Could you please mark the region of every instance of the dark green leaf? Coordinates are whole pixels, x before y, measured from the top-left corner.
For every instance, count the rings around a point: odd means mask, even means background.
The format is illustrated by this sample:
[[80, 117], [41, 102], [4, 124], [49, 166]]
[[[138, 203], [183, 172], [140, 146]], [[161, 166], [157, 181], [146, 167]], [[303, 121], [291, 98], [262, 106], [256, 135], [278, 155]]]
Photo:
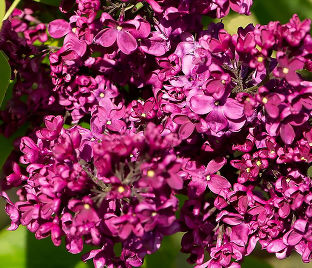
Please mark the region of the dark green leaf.
[[27, 231], [27, 235], [26, 267], [29, 268], [79, 268], [84, 268], [93, 267], [92, 262], [86, 264], [81, 261], [81, 254], [75, 255], [71, 254], [66, 251], [64, 243], [59, 247], [54, 246], [50, 238], [43, 239], [38, 241], [31, 232]]
[[252, 256], [247, 256], [249, 257], [244, 258], [243, 265], [242, 263], [242, 268], [273, 268], [270, 264], [266, 263], [264, 259], [257, 258]]
[[57, 8], [60, 4], [61, 0], [34, 0], [34, 1], [44, 4], [53, 6], [57, 6]]
[[275, 21], [279, 20], [281, 23], [285, 23], [289, 21], [293, 14], [297, 13], [301, 19], [310, 18], [312, 15], [312, 2], [309, 0], [273, 0], [275, 1], [269, 0], [257, 0], [259, 1], [254, 1], [254, 5], [252, 7], [252, 12], [254, 13], [261, 24], [266, 24], [270, 21]]
[[307, 70], [301, 70], [297, 71], [298, 75], [299, 73], [303, 79], [303, 80], [312, 81], [312, 72], [311, 72]]
[[5, 110], [7, 102], [12, 98], [13, 94], [13, 88], [16, 81], [17, 80], [11, 80], [10, 82], [4, 98], [2, 102], [2, 105], [0, 105], [0, 110]]
[[13, 143], [16, 138], [24, 136], [27, 130], [28, 126], [26, 123], [24, 126], [23, 126], [9, 138], [7, 138], [2, 135], [0, 135], [0, 153], [1, 151], [0, 158], [0, 170], [1, 170], [3, 165], [10, 154], [14, 148]]
[[64, 245], [60, 247], [55, 247], [52, 243], [50, 238], [40, 240], [36, 240], [33, 233], [29, 232], [25, 227], [21, 226], [15, 231], [2, 230], [0, 233], [0, 261], [1, 267], [8, 268], [85, 268], [93, 268], [93, 264], [91, 262], [87, 264], [83, 263], [80, 259], [81, 255], [74, 255], [67, 252]]
[[155, 253], [151, 255], [146, 256], [143, 268], [157, 268], [161, 267], [172, 268], [189, 268], [194, 267], [187, 263], [186, 259], [188, 256], [180, 252], [180, 245], [181, 241], [182, 233], [177, 233], [173, 235], [165, 237], [163, 241], [159, 250]]
[[0, 107], [4, 98], [10, 81], [11, 73], [11, 69], [6, 56], [1, 50], [0, 53], [0, 93]]

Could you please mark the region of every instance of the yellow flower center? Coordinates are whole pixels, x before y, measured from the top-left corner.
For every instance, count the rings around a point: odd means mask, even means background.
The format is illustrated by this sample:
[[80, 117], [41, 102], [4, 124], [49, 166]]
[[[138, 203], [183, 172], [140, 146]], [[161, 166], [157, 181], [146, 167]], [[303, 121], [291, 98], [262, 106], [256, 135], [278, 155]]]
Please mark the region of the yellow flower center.
[[145, 115], [147, 114], [143, 113], [140, 115], [145, 118], [147, 116]]
[[265, 105], [268, 101], [268, 100], [265, 96], [262, 100], [262, 101]]
[[250, 172], [250, 168], [248, 167], [246, 170], [247, 174], [248, 173]]
[[258, 62], [262, 63], [264, 60], [265, 59], [261, 56], [260, 55], [257, 59]]
[[100, 96], [102, 98], [106, 97], [105, 96], [105, 94], [104, 93], [100, 93], [99, 97]]
[[117, 26], [117, 30], [120, 31], [123, 29], [122, 26]]
[[111, 125], [112, 123], [110, 120], [106, 122], [107, 125]]
[[261, 166], [262, 163], [259, 159], [256, 163], [257, 166]]
[[117, 190], [120, 194], [121, 193], [125, 192], [125, 188], [123, 186], [119, 186]]
[[151, 214], [153, 217], [157, 215], [157, 213], [156, 212], [152, 212], [152, 214]]
[[284, 74], [288, 74], [289, 73], [289, 69], [285, 67], [284, 67], [282, 71]]
[[84, 209], [89, 210], [91, 207], [89, 204], [84, 204]]
[[152, 170], [148, 170], [147, 174], [148, 178], [149, 176], [150, 178], [155, 176], [155, 172]]

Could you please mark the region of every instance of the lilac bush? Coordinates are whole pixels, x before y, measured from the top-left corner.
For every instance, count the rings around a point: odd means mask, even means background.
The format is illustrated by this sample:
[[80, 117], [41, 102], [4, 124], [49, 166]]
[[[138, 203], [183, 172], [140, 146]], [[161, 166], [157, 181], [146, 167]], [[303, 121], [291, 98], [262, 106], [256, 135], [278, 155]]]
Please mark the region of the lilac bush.
[[[6, 210], [11, 220], [10, 231], [23, 225], [39, 239], [50, 237], [56, 247], [64, 241], [69, 252], [75, 254], [82, 252], [86, 244], [95, 248], [82, 256], [84, 261], [92, 259], [95, 267], [138, 267], [143, 264], [145, 256], [158, 250], [164, 237], [182, 231], [181, 251], [189, 255], [188, 261], [198, 268], [240, 267], [244, 258], [253, 252], [257, 244], [264, 250], [283, 260], [295, 250], [306, 263], [312, 261], [312, 181], [307, 173], [312, 161], [311, 149], [312, 145], [312, 83], [300, 71], [312, 71], [312, 39], [310, 33], [310, 19], [301, 21], [296, 14], [285, 25], [277, 21], [262, 25], [250, 25], [238, 29], [236, 34], [229, 34], [222, 23], [210, 23], [206, 28], [202, 23], [203, 17], [222, 18], [231, 10], [249, 16], [252, 0], [235, 0], [177, 1], [173, 0], [117, 1], [62, 1], [60, 8], [64, 19], [56, 19], [46, 25], [34, 17], [32, 9], [16, 10], [4, 24], [0, 36], [0, 47], [8, 56], [12, 65], [19, 73], [13, 92], [13, 98], [2, 113], [4, 130], [7, 135], [31, 116], [35, 116], [33, 131], [20, 140], [19, 147], [21, 154], [19, 160], [10, 162], [12, 169], [2, 183], [1, 195], [7, 201]], [[60, 48], [45, 45], [46, 40], [59, 40]], [[17, 202], [12, 201], [7, 192], [16, 187]], [[20, 102], [19, 97], [28, 93], [27, 103]], [[121, 254], [114, 252], [115, 245], [121, 245]], [[42, 57], [49, 57], [49, 63], [42, 63]]]

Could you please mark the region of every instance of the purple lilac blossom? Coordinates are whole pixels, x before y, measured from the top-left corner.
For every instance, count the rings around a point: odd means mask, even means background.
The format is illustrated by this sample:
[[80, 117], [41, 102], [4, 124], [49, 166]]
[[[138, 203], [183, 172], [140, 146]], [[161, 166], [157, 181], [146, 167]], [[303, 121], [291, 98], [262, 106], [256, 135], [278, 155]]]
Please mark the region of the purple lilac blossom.
[[[50, 22], [47, 27], [50, 37], [63, 41], [61, 47], [49, 50], [51, 82], [43, 86], [48, 73], [39, 60], [23, 57], [46, 51], [43, 47], [35, 47], [33, 42], [46, 42], [45, 25], [38, 21], [31, 10], [15, 10], [9, 21], [4, 23], [0, 36], [0, 46], [24, 79], [16, 82], [14, 97], [2, 115], [7, 135], [12, 125], [17, 127], [26, 121], [26, 111], [47, 115], [44, 119], [45, 127], [38, 127], [29, 135], [20, 140], [19, 147], [21, 154], [19, 160], [11, 161], [8, 175], [2, 182], [1, 196], [8, 202], [5, 209], [11, 220], [10, 231], [24, 224], [39, 240], [50, 236], [55, 246], [59, 246], [64, 238], [67, 251], [75, 254], [81, 252], [87, 244], [95, 248], [83, 256], [84, 261], [92, 259], [96, 268], [109, 267], [140, 267], [145, 256], [158, 251], [164, 236], [184, 231], [180, 250], [189, 255], [188, 261], [198, 268], [240, 267], [244, 257], [252, 253], [257, 245], [282, 260], [295, 251], [301, 255], [303, 262], [310, 262], [312, 258], [311, 232], [312, 202], [312, 180], [306, 173], [312, 161], [312, 130], [311, 123], [312, 101], [312, 83], [297, 71], [304, 69], [311, 70], [312, 40], [310, 34], [310, 20], [301, 21], [295, 14], [288, 23], [271, 22], [267, 25], [251, 25], [238, 29], [237, 34], [231, 35], [225, 31], [222, 23], [211, 23], [204, 31], [201, 23], [202, 15], [220, 18], [228, 14], [230, 9], [242, 14], [250, 14], [251, 0], [198, 1], [152, 0], [141, 1], [141, 9], [133, 11], [132, 1], [116, 1], [114, 7], [103, 6], [99, 0], [62, 1], [60, 9], [67, 16]], [[17, 187], [18, 202], [12, 202], [6, 191]], [[31, 94], [26, 105], [17, 98], [23, 93]], [[56, 116], [50, 104], [57, 102], [62, 108]], [[113, 249], [115, 244], [121, 244], [121, 253], [118, 257]], [[181, 194], [187, 200], [180, 204], [178, 198]], [[28, 90], [33, 84], [38, 84], [38, 90]], [[39, 72], [37, 81], [33, 74]]]

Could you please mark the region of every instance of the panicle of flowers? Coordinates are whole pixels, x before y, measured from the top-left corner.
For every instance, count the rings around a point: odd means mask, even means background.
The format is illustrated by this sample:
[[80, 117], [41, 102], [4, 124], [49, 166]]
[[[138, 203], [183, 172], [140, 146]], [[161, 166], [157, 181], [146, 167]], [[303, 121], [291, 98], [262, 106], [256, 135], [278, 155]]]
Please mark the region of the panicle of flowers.
[[[63, 41], [63, 45], [50, 51], [49, 59], [53, 88], [59, 104], [67, 110], [66, 117], [50, 115], [45, 118], [45, 128], [38, 129], [32, 136], [22, 138], [20, 145], [22, 166], [14, 163], [12, 173], [4, 179], [2, 195], [7, 201], [6, 210], [12, 221], [11, 230], [23, 224], [40, 239], [50, 236], [57, 247], [64, 236], [67, 250], [72, 253], [80, 253], [86, 243], [97, 248], [83, 256], [84, 261], [92, 259], [96, 268], [142, 266], [144, 257], [158, 250], [164, 236], [179, 232], [185, 232], [181, 242], [182, 252], [189, 254], [188, 261], [198, 268], [240, 267], [245, 257], [253, 252], [257, 243], [265, 250], [281, 259], [296, 251], [302, 256], [303, 263], [312, 260], [312, 180], [307, 173], [312, 161], [312, 82], [307, 80], [300, 70], [312, 71], [312, 39], [310, 35], [310, 20], [301, 21], [295, 14], [286, 25], [279, 22], [239, 28], [237, 34], [231, 35], [225, 31], [222, 23], [212, 23], [204, 31], [201, 21], [203, 15], [221, 18], [231, 10], [248, 15], [253, 1], [244, 0], [214, 1], [183, 0], [107, 1], [65, 0], [59, 8], [69, 19], [58, 19], [48, 23], [49, 36]], [[9, 26], [15, 28], [14, 41], [19, 38], [16, 33], [24, 31], [25, 39], [19, 46], [35, 49], [31, 44], [36, 40], [45, 41], [44, 26], [26, 27], [24, 20], [35, 21], [29, 12], [16, 12], [17, 21], [5, 24], [1, 34], [7, 34]], [[19, 202], [13, 203], [5, 191], [16, 186]], [[178, 194], [186, 197], [186, 201], [178, 206]], [[114, 245], [121, 245], [121, 255], [114, 252]], [[69, 117], [74, 126], [62, 127]], [[89, 129], [79, 125], [90, 123]], [[49, 97], [54, 95], [48, 87]]]
[[[101, 139], [94, 137], [92, 132], [77, 126], [69, 129], [63, 129], [63, 118], [59, 116], [47, 116], [45, 120], [45, 128], [38, 130], [34, 139], [27, 137], [22, 138], [20, 148], [23, 154], [20, 159], [21, 163], [28, 166], [23, 170], [15, 163], [14, 172], [5, 179], [3, 189], [21, 186], [17, 192], [19, 200], [14, 205], [4, 191], [2, 195], [8, 202], [6, 209], [12, 221], [11, 230], [16, 229], [20, 224], [24, 225], [40, 239], [50, 236], [56, 246], [60, 245], [62, 237], [65, 237], [67, 251], [75, 254], [81, 252], [85, 243], [98, 247], [85, 256], [85, 260], [93, 258], [96, 267], [114, 266], [122, 260], [122, 267], [141, 266], [145, 254], [151, 254], [159, 248], [163, 236], [174, 233], [179, 227], [175, 213], [178, 208], [178, 200], [174, 195], [183, 187], [184, 179], [178, 174], [182, 171], [183, 159], [178, 159], [172, 148], [181, 143], [176, 134], [160, 135], [161, 127], [150, 123], [142, 133], [125, 135], [118, 134], [102, 135]], [[123, 244], [120, 259], [112, 252], [113, 244]]]
[[[34, 10], [27, 8], [23, 10], [15, 9], [9, 20], [4, 21], [0, 34], [0, 49], [7, 55], [12, 71], [12, 96], [3, 107], [0, 112], [1, 126], [1, 133], [8, 137], [29, 120], [33, 122], [33, 126], [40, 125], [45, 115], [55, 113], [60, 113], [63, 109], [58, 105], [56, 100], [57, 96], [53, 93], [51, 80], [49, 77], [49, 66], [41, 62], [48, 52], [43, 44], [47, 39], [47, 35], [45, 29], [46, 26], [33, 16]], [[34, 45], [35, 41], [41, 41], [41, 46]]]
[[[71, 6], [63, 1], [61, 11], [71, 14], [70, 7], [75, 6], [75, 11], [68, 21], [60, 18], [49, 23], [48, 30], [51, 37], [59, 39], [64, 37], [63, 46], [57, 51], [50, 54], [51, 73], [54, 89], [60, 96], [61, 102], [71, 113], [72, 118], [75, 123], [86, 114], [90, 112], [90, 107], [98, 103], [90, 100], [96, 97], [92, 86], [86, 86], [85, 90], [90, 91], [87, 100], [81, 101], [80, 94], [71, 88], [77, 75], [81, 75], [86, 67], [92, 72], [91, 79], [101, 75], [111, 83], [121, 87], [130, 83], [136, 87], [143, 88], [154, 83], [153, 72], [157, 72], [156, 57], [161, 57], [177, 46], [183, 32], [200, 32], [202, 28], [201, 18], [203, 14], [220, 17], [227, 14], [230, 7], [237, 12], [248, 14], [252, 1], [226, 1], [221, 5], [212, 1], [201, 2], [201, 1], [154, 1], [119, 1], [101, 6], [100, 1], [77, 1], [75, 5], [73, 0]], [[150, 12], [150, 5], [154, 12]], [[71, 103], [66, 101], [71, 98]], [[139, 2], [136, 6], [133, 2]], [[95, 16], [98, 12], [101, 16]]]

